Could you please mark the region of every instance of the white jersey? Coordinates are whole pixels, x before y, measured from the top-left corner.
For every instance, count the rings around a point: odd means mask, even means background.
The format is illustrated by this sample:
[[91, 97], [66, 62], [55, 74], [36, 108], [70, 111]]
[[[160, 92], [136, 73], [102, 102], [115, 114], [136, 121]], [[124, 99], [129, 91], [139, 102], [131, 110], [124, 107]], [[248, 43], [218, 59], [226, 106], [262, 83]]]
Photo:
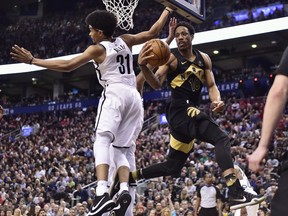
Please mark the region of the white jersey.
[[105, 88], [106, 84], [119, 83], [123, 83], [132, 86], [136, 86], [136, 79], [133, 68], [133, 56], [130, 49], [124, 41], [118, 36], [113, 42], [107, 41], [103, 41], [99, 43], [105, 48], [106, 52], [106, 57], [104, 61], [100, 64], [94, 61], [94, 65], [96, 70], [96, 74], [100, 84]]

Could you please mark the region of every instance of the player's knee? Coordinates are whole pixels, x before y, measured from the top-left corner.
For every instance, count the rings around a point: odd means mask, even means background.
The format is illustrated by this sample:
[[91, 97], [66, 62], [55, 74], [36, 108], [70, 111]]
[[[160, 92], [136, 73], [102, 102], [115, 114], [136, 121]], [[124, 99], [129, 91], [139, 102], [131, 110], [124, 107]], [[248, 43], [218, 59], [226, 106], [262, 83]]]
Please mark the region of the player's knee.
[[96, 135], [94, 143], [94, 149], [93, 147], [94, 152], [95, 162], [96, 166], [100, 164], [110, 164], [109, 149], [110, 146], [113, 140], [113, 135], [111, 132], [107, 131], [99, 131], [101, 132], [97, 132]]
[[170, 176], [171, 175], [176, 176], [180, 176], [181, 170], [184, 164], [182, 161], [170, 159], [167, 159], [166, 168], [166, 169]]
[[113, 147], [113, 156], [112, 160], [113, 160], [115, 164], [117, 169], [120, 167], [128, 167], [129, 170], [130, 168], [129, 161], [128, 161], [125, 153], [122, 148]]

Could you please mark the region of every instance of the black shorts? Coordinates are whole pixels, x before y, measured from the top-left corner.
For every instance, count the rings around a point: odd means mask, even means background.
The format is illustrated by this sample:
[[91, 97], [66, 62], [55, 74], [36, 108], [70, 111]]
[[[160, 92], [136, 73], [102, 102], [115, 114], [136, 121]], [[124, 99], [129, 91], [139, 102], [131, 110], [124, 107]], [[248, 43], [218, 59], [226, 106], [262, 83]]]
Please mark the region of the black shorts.
[[[216, 137], [218, 133], [223, 133], [220, 129], [218, 125], [205, 113], [190, 104], [185, 100], [175, 100], [167, 105], [166, 114], [167, 120], [169, 124], [170, 128], [170, 148], [172, 149], [169, 153], [169, 158], [171, 153], [174, 157], [182, 157], [187, 156], [186, 159], [193, 149], [194, 143], [196, 139], [209, 142], [213, 141], [213, 137]], [[206, 130], [209, 124], [215, 127], [208, 127], [214, 130], [208, 131]]]
[[217, 207], [211, 208], [202, 208], [202, 206], [199, 212], [198, 216], [218, 216], [218, 212], [216, 208]]

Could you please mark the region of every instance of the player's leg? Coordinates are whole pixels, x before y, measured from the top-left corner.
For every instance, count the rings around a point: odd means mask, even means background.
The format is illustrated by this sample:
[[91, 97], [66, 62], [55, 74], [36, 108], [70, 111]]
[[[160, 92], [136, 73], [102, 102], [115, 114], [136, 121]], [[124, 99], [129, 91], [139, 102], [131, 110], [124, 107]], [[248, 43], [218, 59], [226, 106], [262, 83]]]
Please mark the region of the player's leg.
[[[134, 172], [132, 172], [132, 175], [135, 180], [146, 179], [154, 178], [164, 176], [179, 176], [182, 169], [189, 155], [193, 148], [193, 144], [191, 142], [191, 145], [186, 143], [184, 143], [177, 141], [177, 150], [175, 145], [175, 139], [171, 134], [170, 136], [169, 153], [165, 161], [160, 163], [153, 164], [147, 167], [138, 170]], [[180, 150], [185, 148], [188, 152], [184, 152]]]
[[[139, 180], [140, 179], [148, 179], [163, 176], [169, 176], [173, 175], [176, 176], [180, 175], [181, 170], [185, 163], [193, 148], [194, 143], [194, 139], [179, 130], [179, 131], [170, 130], [170, 134], [169, 153], [167, 158], [164, 162], [151, 165], [145, 168], [132, 172], [133, 179]], [[182, 122], [184, 116], [180, 116], [177, 120]], [[169, 125], [173, 125], [175, 123], [170, 119]]]
[[[133, 144], [129, 149], [126, 156], [130, 166], [131, 171], [136, 169], [135, 155], [135, 152], [136, 146], [134, 141]], [[129, 193], [131, 197], [131, 201], [129, 206], [128, 206], [126, 211], [125, 216], [132, 216], [133, 214], [133, 210], [135, 199], [135, 187], [131, 187], [130, 185], [129, 189]], [[118, 193], [120, 184], [119, 179], [119, 175], [117, 175], [114, 179], [114, 183], [112, 184], [113, 186], [114, 192], [110, 192], [114, 194], [110, 194], [111, 197], [111, 195], [113, 196]], [[119, 208], [115, 207], [110, 213], [111, 216], [114, 215], [123, 215], [123, 212], [125, 212], [125, 206], [123, 206]], [[117, 183], [117, 185], [114, 184]]]
[[[112, 183], [115, 176], [117, 172], [116, 166], [111, 156], [112, 154], [113, 156], [113, 149], [112, 144], [109, 149], [110, 159], [110, 163], [108, 177], [108, 187], [111, 188]], [[101, 215], [103, 216], [109, 216], [110, 214], [110, 212], [106, 212]]]
[[125, 112], [124, 110], [123, 120], [120, 125], [120, 127], [114, 144], [113, 142], [114, 151], [113, 149], [114, 154], [113, 158], [117, 168], [117, 172], [119, 179], [120, 184], [120, 188], [116, 195], [116, 202], [120, 208], [117, 210], [117, 206], [113, 209], [116, 211], [112, 214], [119, 215], [124, 215], [131, 202], [132, 198], [130, 194], [129, 195], [128, 185], [130, 169], [131, 169], [130, 165], [133, 165], [133, 170], [135, 167], [135, 155], [134, 157], [135, 149], [135, 141], [139, 134], [141, 130], [143, 123], [143, 113], [142, 102], [140, 96], [138, 92], [134, 91], [135, 92], [129, 92], [129, 101], [125, 102], [131, 106], [127, 106]]
[[[288, 179], [288, 167], [287, 167], [287, 170], [283, 171], [279, 180], [278, 187], [278, 188], [272, 200], [271, 207], [271, 216], [286, 215], [288, 215], [287, 195], [288, 193], [288, 183], [287, 185]], [[287, 166], [288, 166], [288, 162], [287, 160]]]
[[[255, 195], [257, 195], [257, 194], [254, 190], [250, 183], [248, 178], [245, 173], [239, 166], [234, 164], [234, 168], [236, 176], [240, 182], [240, 184], [245, 190], [245, 191]], [[246, 205], [246, 210], [247, 216], [257, 216], [258, 208], [259, 208], [259, 204], [255, 204], [257, 205], [247, 206]], [[239, 216], [241, 215], [241, 211], [243, 211], [243, 207], [242, 209], [237, 209], [235, 216], [237, 215]]]
[[111, 155], [113, 158], [117, 168], [117, 174], [119, 177], [120, 185], [119, 183], [120, 188], [113, 198], [113, 199], [116, 204], [116, 206], [110, 213], [111, 216], [124, 216], [127, 209], [131, 202], [132, 198], [129, 193], [128, 179], [129, 179], [130, 166], [126, 156], [129, 149], [130, 148], [122, 148], [113, 146], [113, 155]]
[[[133, 144], [130, 148], [127, 155], [127, 158], [130, 166], [130, 170], [136, 170], [136, 164], [135, 155], [136, 145], [134, 141]], [[135, 194], [136, 196], [135, 187], [129, 187], [129, 192], [132, 199], [131, 200], [130, 204], [127, 209], [125, 216], [132, 216], [133, 214], [133, 209], [135, 201]]]
[[[196, 138], [209, 143], [213, 144], [215, 147], [216, 160], [223, 173], [227, 185], [229, 189], [229, 198], [230, 206], [231, 210], [233, 210], [244, 207], [248, 205], [254, 205], [259, 203], [263, 201], [266, 197], [259, 195], [255, 195], [251, 193], [245, 191], [241, 186], [239, 181], [236, 176], [232, 160], [231, 152], [230, 148], [231, 148], [230, 140], [227, 134], [223, 132], [220, 128], [207, 114], [201, 112], [195, 116], [195, 118], [197, 127], [196, 131], [197, 135]], [[195, 130], [195, 129], [192, 124], [191, 131]]]
[[122, 118], [122, 114], [119, 109], [122, 105], [121, 97], [119, 97], [116, 89], [110, 88], [106, 88], [105, 96], [101, 97], [98, 105], [98, 109], [95, 126], [96, 130], [95, 135], [95, 140], [93, 148], [94, 152], [96, 171], [97, 180], [96, 195], [94, 203], [89, 212], [89, 216], [96, 216], [101, 215], [105, 212], [109, 211], [115, 207], [115, 203], [110, 199], [108, 192], [108, 173], [110, 161], [109, 149], [118, 132], [119, 126], [121, 122]]

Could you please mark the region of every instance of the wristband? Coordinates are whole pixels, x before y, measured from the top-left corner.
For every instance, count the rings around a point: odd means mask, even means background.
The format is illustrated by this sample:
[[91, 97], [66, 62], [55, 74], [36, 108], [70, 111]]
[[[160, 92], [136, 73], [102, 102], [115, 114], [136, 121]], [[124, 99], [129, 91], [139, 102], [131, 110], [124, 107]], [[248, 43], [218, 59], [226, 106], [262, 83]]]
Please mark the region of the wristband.
[[171, 11], [169, 9], [165, 8], [165, 10], [169, 12], [170, 15], [171, 13]]
[[141, 67], [142, 66], [143, 67], [147, 65], [145, 64], [139, 64], [137, 65]]
[[34, 58], [35, 57], [32, 57], [29, 63], [31, 65]]

